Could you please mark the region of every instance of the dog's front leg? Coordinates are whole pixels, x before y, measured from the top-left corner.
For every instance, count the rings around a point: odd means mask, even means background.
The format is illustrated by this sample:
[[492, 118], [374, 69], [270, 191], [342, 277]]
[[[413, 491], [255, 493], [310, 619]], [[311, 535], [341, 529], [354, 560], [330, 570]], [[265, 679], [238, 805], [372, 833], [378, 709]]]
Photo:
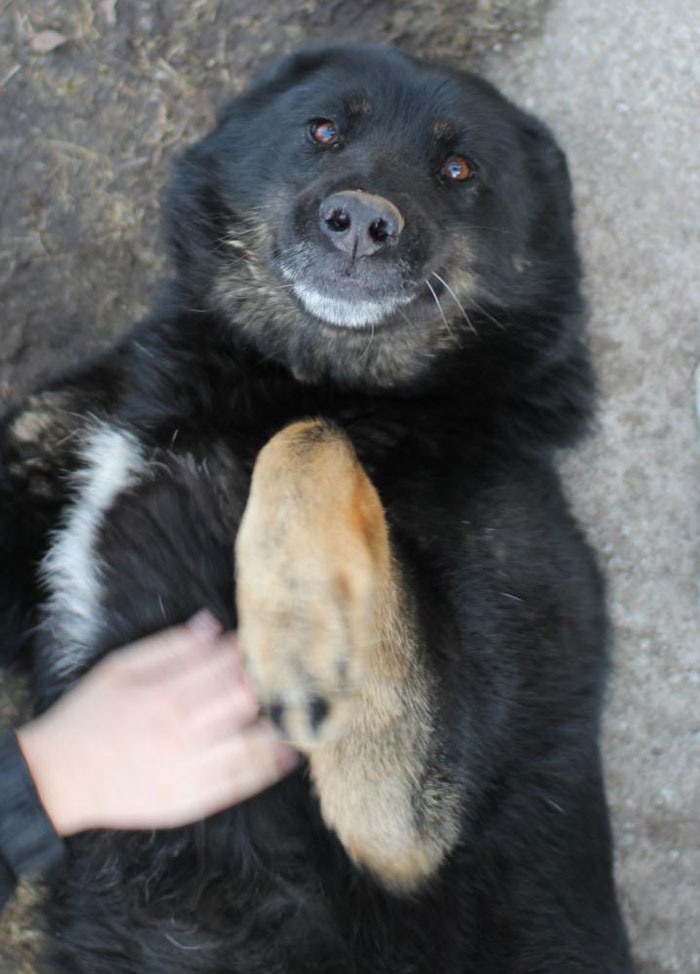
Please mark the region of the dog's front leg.
[[410, 596], [393, 553], [382, 503], [344, 433], [322, 422], [311, 420], [290, 425], [268, 442], [257, 459], [249, 499], [237, 540], [237, 597], [241, 637], [255, 691], [272, 717], [295, 744], [309, 755], [311, 772], [326, 823], [335, 830], [350, 856], [395, 890], [410, 890], [434, 874], [458, 838], [458, 799], [439, 768], [433, 712], [433, 684], [421, 647]]

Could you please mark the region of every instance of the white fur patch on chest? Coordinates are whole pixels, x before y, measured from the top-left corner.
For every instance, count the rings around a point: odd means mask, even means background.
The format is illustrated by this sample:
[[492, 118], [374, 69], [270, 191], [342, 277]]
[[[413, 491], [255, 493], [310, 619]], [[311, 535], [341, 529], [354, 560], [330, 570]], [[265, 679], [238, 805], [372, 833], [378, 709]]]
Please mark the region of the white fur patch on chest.
[[76, 475], [77, 494], [66, 513], [63, 525], [56, 533], [54, 542], [44, 559], [41, 570], [43, 579], [49, 591], [44, 618], [52, 646], [50, 657], [45, 663], [61, 681], [69, 678], [85, 664], [93, 654], [100, 623], [100, 606], [102, 591], [102, 567], [96, 544], [103, 521], [119, 494], [135, 485], [148, 469], [143, 447], [133, 434], [117, 427], [101, 423], [87, 434], [82, 452], [83, 465]]

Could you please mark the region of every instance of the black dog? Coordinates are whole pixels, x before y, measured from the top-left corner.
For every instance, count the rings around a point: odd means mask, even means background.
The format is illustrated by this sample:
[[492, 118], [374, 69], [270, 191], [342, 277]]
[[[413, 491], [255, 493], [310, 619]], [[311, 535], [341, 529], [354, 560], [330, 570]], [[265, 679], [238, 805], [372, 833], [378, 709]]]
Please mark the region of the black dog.
[[156, 310], [114, 352], [30, 398], [6, 420], [2, 441], [5, 642], [20, 640], [38, 598], [34, 567], [41, 556], [47, 596], [40, 611], [35, 688], [42, 708], [110, 649], [208, 605], [226, 624], [240, 626], [252, 681], [268, 712], [308, 757], [304, 768], [260, 797], [188, 829], [157, 833], [90, 833], [73, 840], [70, 861], [50, 892], [50, 970], [74, 974], [394, 974], [554, 974], [632, 971], [611, 877], [611, 845], [597, 741], [607, 653], [601, 578], [562, 497], [552, 455], [583, 432], [591, 409], [592, 374], [581, 338], [583, 312], [566, 161], [547, 129], [477, 78], [412, 59], [390, 49], [350, 45], [307, 51], [285, 60], [226, 109], [215, 131], [179, 161], [167, 203], [174, 276]]

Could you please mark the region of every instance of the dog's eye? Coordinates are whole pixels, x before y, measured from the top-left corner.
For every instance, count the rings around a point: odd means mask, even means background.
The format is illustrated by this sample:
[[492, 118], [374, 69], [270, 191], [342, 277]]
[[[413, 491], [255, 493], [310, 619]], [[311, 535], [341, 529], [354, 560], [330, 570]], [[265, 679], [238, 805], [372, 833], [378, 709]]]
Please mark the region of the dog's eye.
[[310, 129], [311, 137], [317, 142], [323, 145], [336, 145], [340, 140], [340, 136], [336, 126], [330, 119], [321, 119], [311, 124]]
[[465, 157], [457, 155], [451, 155], [444, 160], [440, 168], [440, 174], [445, 178], [454, 181], [466, 181], [472, 179], [475, 174], [475, 168]]

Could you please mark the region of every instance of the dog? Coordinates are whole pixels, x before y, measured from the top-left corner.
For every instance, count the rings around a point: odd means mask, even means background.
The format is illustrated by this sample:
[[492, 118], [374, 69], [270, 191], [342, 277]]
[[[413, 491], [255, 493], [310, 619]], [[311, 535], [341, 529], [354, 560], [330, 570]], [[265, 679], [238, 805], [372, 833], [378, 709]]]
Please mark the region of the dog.
[[60, 974], [458, 974], [628, 974], [633, 970], [612, 880], [612, 852], [598, 741], [609, 644], [602, 578], [563, 495], [555, 467], [556, 449], [573, 444], [589, 424], [594, 397], [566, 159], [546, 126], [477, 77], [375, 45], [340, 45], [303, 50], [274, 65], [223, 111], [214, 131], [178, 159], [165, 203], [172, 273], [152, 313], [113, 350], [39, 390], [5, 416], [2, 434], [3, 643], [20, 648], [34, 629], [34, 695], [43, 710], [110, 650], [207, 606], [228, 626], [239, 628], [251, 682], [266, 713], [306, 757], [298, 771], [261, 795], [188, 828], [157, 832], [91, 832], [77, 836], [48, 896], [46, 964]]

